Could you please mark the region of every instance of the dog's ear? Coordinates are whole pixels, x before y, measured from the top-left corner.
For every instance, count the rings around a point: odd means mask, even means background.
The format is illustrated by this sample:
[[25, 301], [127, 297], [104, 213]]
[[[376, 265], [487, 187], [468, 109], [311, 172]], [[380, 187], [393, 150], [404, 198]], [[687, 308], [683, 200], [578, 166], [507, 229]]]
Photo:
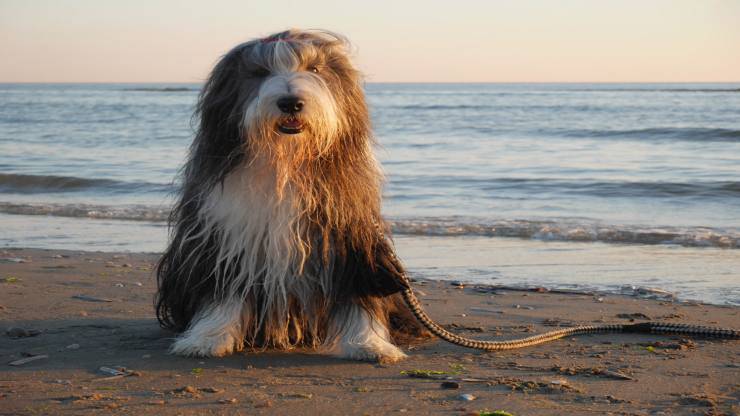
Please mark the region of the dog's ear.
[[200, 94], [195, 115], [198, 123], [197, 134], [191, 149], [191, 169], [199, 176], [222, 178], [234, 166], [239, 163], [242, 150], [243, 133], [242, 129], [243, 99], [242, 93], [245, 70], [245, 59], [251, 47], [247, 43], [236, 47], [222, 57], [211, 73]]

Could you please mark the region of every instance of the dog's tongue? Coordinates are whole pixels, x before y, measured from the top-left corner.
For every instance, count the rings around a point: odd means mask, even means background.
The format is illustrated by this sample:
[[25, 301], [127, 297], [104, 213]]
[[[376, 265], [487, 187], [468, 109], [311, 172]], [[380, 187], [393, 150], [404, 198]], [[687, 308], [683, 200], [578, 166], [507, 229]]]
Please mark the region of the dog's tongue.
[[292, 128], [299, 128], [303, 125], [301, 123], [298, 119], [294, 118], [290, 118], [292, 119], [287, 119], [282, 121], [281, 124], [283, 127]]

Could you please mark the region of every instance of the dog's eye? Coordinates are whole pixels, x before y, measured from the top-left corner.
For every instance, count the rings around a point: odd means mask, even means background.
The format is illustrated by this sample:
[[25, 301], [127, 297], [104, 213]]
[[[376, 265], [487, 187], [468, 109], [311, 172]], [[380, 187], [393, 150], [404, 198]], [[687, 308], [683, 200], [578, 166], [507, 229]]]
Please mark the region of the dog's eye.
[[311, 72], [319, 74], [318, 73], [320, 72], [318, 66], [311, 66], [307, 69]]

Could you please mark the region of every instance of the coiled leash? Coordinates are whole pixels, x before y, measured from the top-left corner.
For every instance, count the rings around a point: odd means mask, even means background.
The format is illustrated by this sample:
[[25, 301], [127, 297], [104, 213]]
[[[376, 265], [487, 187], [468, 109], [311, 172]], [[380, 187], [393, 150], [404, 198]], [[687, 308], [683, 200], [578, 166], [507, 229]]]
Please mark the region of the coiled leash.
[[[648, 322], [632, 324], [585, 325], [551, 331], [524, 338], [501, 341], [486, 341], [472, 339], [460, 336], [450, 332], [438, 324], [427, 315], [414, 293], [410, 280], [405, 270], [400, 270], [401, 279], [407, 288], [401, 293], [407, 305], [417, 320], [436, 336], [450, 343], [464, 347], [489, 351], [501, 351], [522, 348], [541, 344], [562, 338], [572, 336], [600, 333], [637, 333], [648, 334], [681, 335], [693, 337], [727, 339], [740, 339], [740, 330], [685, 324], [654, 322]], [[387, 241], [380, 225], [375, 223], [382, 241]], [[395, 262], [401, 264], [395, 253], [391, 248], [390, 255]]]

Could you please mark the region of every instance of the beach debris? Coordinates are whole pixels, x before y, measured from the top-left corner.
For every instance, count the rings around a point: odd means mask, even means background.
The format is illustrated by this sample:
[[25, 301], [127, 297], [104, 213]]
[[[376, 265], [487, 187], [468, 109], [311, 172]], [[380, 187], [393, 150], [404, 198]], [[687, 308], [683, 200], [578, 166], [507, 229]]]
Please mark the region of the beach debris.
[[413, 370], [403, 370], [399, 373], [406, 376], [413, 378], [433, 378], [433, 376], [444, 375], [448, 373], [444, 371], [432, 370], [423, 370], [415, 369]]
[[651, 318], [645, 314], [641, 313], [620, 313], [616, 315], [617, 318], [626, 319], [633, 321], [636, 319], [639, 319], [650, 320]]
[[143, 285], [143, 283], [139, 282], [134, 282], [134, 286], [135, 285], [139, 287], [142, 287]]
[[581, 391], [568, 383], [547, 383], [535, 381], [511, 380], [505, 380], [498, 383], [509, 386], [512, 390], [527, 393], [557, 393], [574, 392], [578, 393]]
[[307, 399], [312, 399], [314, 394], [310, 393], [279, 393], [279, 396], [283, 398], [288, 398]]
[[458, 389], [460, 388], [460, 384], [458, 382], [454, 381], [445, 381], [440, 384], [441, 388], [446, 389]]
[[19, 366], [35, 361], [48, 358], [50, 357], [47, 355], [41, 354], [39, 355], [32, 355], [25, 358], [19, 359], [8, 363], [8, 365], [15, 366]]
[[692, 405], [708, 407], [714, 407], [718, 405], [715, 399], [705, 394], [682, 394], [679, 397], [678, 403], [685, 405]]
[[222, 391], [224, 390], [213, 387], [203, 387], [198, 389], [202, 392], [209, 393], [210, 393], [214, 394], [224, 392]]
[[122, 283], [118, 283], [114, 284], [115, 287], [119, 287], [122, 288], [126, 286]]
[[356, 387], [352, 390], [355, 392], [362, 393], [364, 393], [372, 391], [368, 388], [364, 386], [358, 386], [360, 387]]
[[193, 394], [197, 394], [197, 390], [194, 386], [187, 385], [186, 386], [179, 388], [173, 390], [173, 393], [182, 393]]
[[258, 403], [254, 404], [254, 407], [257, 408], [270, 408], [273, 406], [273, 402], [270, 400], [265, 400], [265, 401]]
[[490, 411], [484, 410], [482, 410], [477, 412], [477, 416], [514, 416], [514, 415], [508, 412], [502, 410]]
[[534, 310], [535, 309], [534, 307], [525, 305], [516, 304], [512, 306], [515, 308], [518, 309]]
[[655, 353], [655, 348], [660, 348], [674, 350], [684, 350], [695, 349], [697, 345], [695, 342], [689, 339], [682, 339], [677, 342], [670, 342], [658, 341], [647, 343], [638, 343], [635, 345], [643, 346]]
[[645, 287], [630, 285], [625, 285], [620, 287], [620, 291], [622, 294], [639, 297], [643, 297], [651, 299], [673, 300], [677, 297], [673, 293], [665, 290], [654, 288]]
[[106, 399], [110, 399], [109, 398], [99, 393], [90, 393], [92, 394], [79, 395], [75, 395], [64, 397], [53, 399], [59, 402], [69, 402], [76, 403], [84, 401], [98, 401]]
[[576, 325], [574, 321], [565, 319], [557, 318], [547, 318], [542, 321], [543, 326], [558, 327], [565, 327], [574, 326]]
[[[623, 380], [634, 380], [634, 378], [628, 375], [618, 371], [599, 367], [570, 367], [554, 366], [550, 368], [550, 370], [559, 374], [575, 376], [575, 375], [586, 376], [597, 376], [614, 379]], [[538, 370], [538, 367], [517, 366], [517, 368], [533, 370]]]
[[498, 289], [490, 286], [486, 286], [480, 285], [474, 287], [473, 290], [478, 293], [494, 295], [498, 295], [499, 294]]
[[16, 283], [21, 280], [20, 279], [14, 276], [8, 276], [3, 279], [3, 282], [8, 283]]
[[112, 299], [96, 297], [82, 294], [78, 295], [73, 295], [72, 298], [75, 299], [91, 302], [113, 302], [113, 300]]
[[466, 286], [465, 285], [463, 282], [457, 281], [452, 281], [451, 280], [450, 285], [457, 288], [462, 289]]
[[31, 261], [23, 258], [22, 258], [0, 258], [0, 263], [28, 263]]
[[471, 394], [467, 393], [463, 394], [461, 394], [457, 397], [461, 400], [466, 401], [472, 401], [477, 399], [477, 397]]
[[480, 312], [498, 314], [502, 314], [506, 313], [504, 311], [496, 310], [492, 310], [484, 308], [476, 307], [469, 307], [468, 309], [471, 311], [476, 312]]
[[450, 366], [454, 371], [425, 370], [416, 369], [410, 370], [404, 370], [399, 373], [411, 378], [434, 379], [441, 380], [446, 380], [452, 377], [448, 376], [459, 375], [463, 371], [465, 371], [465, 367], [460, 364], [450, 364]]
[[551, 380], [550, 383], [551, 384], [560, 386], [569, 384], [567, 380], [563, 379], [554, 379], [556, 380]]
[[129, 370], [125, 367], [120, 366], [114, 367], [101, 366], [99, 369], [100, 372], [110, 376], [96, 379], [93, 381], [104, 381], [117, 379], [132, 376], [139, 376], [142, 374], [140, 372]]
[[634, 378], [621, 372], [606, 369], [602, 369], [596, 370], [596, 369], [591, 373], [595, 375], [600, 375], [606, 377], [614, 379], [623, 380], [634, 380]]
[[463, 365], [465, 364], [457, 363], [449, 363], [448, 365], [454, 372], [454, 374], [459, 374], [467, 371], [467, 368]]
[[41, 334], [41, 331], [34, 329], [28, 329], [17, 327], [11, 327], [6, 330], [6, 335], [11, 338], [15, 339], [20, 338], [33, 337]]
[[203, 368], [193, 368], [192, 370], [191, 368], [190, 374], [195, 375], [199, 375], [203, 373]]
[[147, 404], [152, 405], [157, 405], [159, 406], [167, 404], [165, 400], [153, 400], [155, 401], [151, 401], [147, 402]]
[[64, 258], [68, 258], [69, 256], [70, 255], [55, 254], [51, 256], [51, 258], [58, 259]]
[[220, 399], [218, 402], [221, 404], [234, 404], [238, 403], [238, 400], [235, 398], [232, 398], [228, 399]]
[[446, 329], [451, 330], [462, 330], [476, 332], [481, 333], [485, 331], [484, 327], [478, 326], [471, 326], [462, 324], [452, 323], [447, 325], [443, 325]]

